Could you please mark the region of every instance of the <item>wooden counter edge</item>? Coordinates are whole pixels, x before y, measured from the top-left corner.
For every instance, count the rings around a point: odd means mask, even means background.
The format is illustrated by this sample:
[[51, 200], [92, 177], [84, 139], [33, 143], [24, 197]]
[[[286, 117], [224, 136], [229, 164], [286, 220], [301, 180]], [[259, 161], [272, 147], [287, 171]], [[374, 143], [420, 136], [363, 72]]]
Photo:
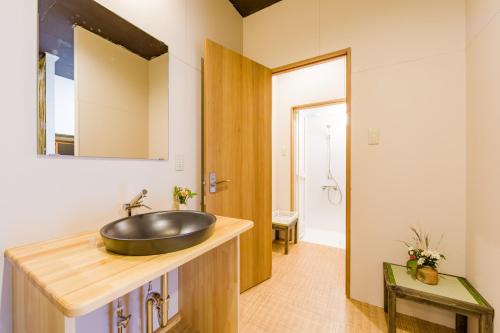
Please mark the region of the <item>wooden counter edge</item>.
[[[243, 222], [241, 226], [236, 227], [234, 231], [220, 237], [215, 241], [210, 242], [213, 236], [199, 245], [205, 244], [205, 246], [196, 246], [185, 250], [193, 250], [183, 254], [178, 259], [174, 259], [169, 265], [163, 266], [159, 265], [155, 270], [146, 272], [138, 279], [131, 281], [125, 286], [105, 296], [90, 302], [75, 304], [65, 304], [42, 286], [33, 275], [23, 269], [22, 265], [19, 264], [12, 252], [17, 249], [27, 246], [38, 244], [36, 243], [24, 245], [5, 250], [4, 256], [14, 267], [26, 275], [29, 281], [59, 309], [63, 315], [70, 318], [83, 316], [144, 285], [150, 281], [154, 280], [167, 272], [171, 271], [196, 258], [214, 249], [247, 231], [254, 227], [253, 221], [233, 218], [229, 218]], [[93, 234], [99, 234], [95, 232], [89, 232], [85, 233], [80, 233], [73, 236], [63, 237], [47, 241], [39, 242], [44, 244], [61, 240], [67, 240]], [[154, 260], [161, 260], [162, 255], [156, 255]]]

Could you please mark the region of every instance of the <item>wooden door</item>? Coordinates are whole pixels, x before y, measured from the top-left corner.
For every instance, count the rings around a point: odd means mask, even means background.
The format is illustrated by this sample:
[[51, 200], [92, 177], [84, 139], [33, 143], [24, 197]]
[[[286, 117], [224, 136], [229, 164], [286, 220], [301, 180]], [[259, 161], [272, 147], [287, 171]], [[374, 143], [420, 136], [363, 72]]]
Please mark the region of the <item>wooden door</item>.
[[[252, 220], [255, 227], [240, 237], [240, 287], [242, 292], [271, 277], [272, 230], [271, 225], [272, 210], [271, 149], [272, 75], [271, 70], [239, 54], [208, 40], [205, 44], [204, 63], [204, 74], [203, 149], [204, 207], [206, 211], [219, 215]], [[215, 173], [216, 182], [215, 193], [210, 193], [210, 173]]]

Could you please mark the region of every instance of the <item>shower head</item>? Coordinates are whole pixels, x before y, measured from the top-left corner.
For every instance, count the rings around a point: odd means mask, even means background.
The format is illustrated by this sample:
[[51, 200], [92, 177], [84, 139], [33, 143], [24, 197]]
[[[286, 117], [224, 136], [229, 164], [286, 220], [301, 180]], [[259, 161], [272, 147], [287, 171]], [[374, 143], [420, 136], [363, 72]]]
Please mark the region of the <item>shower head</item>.
[[327, 139], [330, 143], [332, 139], [332, 128], [331, 124], [327, 124], [326, 127], [326, 141]]

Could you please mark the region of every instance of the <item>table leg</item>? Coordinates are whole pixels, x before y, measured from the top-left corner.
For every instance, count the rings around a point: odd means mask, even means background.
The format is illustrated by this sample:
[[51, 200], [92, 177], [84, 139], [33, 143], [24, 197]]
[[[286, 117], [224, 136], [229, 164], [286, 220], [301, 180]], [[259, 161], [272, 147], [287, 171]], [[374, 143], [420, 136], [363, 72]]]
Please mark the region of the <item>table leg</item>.
[[384, 280], [384, 290], [383, 288], [384, 292], [384, 312], [387, 313], [388, 311], [388, 296], [387, 287], [385, 279]]
[[289, 251], [289, 230], [287, 227], [285, 234], [285, 254], [287, 255]]
[[275, 240], [279, 241], [279, 229], [275, 229]]
[[298, 242], [298, 223], [296, 223], [294, 227], [294, 233], [295, 237], [294, 242], [296, 245]]
[[480, 316], [479, 331], [481, 333], [492, 333], [494, 332], [493, 327], [493, 316], [490, 314], [483, 314]]
[[456, 316], [456, 322], [455, 324], [457, 333], [467, 333], [468, 327], [468, 317], [457, 313]]
[[396, 302], [397, 302], [395, 293], [392, 291], [388, 290], [388, 333], [396, 333]]

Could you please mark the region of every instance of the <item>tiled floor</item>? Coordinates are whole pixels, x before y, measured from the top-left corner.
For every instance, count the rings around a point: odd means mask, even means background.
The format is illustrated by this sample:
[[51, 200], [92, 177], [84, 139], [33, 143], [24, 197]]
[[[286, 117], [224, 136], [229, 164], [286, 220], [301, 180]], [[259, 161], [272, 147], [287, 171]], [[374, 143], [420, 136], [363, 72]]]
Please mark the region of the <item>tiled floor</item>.
[[[286, 333], [300, 332], [313, 333], [348, 332], [359, 333], [364, 332], [383, 333], [387, 332], [387, 326], [383, 309], [363, 303], [347, 300], [344, 294], [344, 250], [300, 241], [298, 245], [291, 245], [290, 255], [283, 255], [282, 245], [274, 244], [273, 249], [273, 277], [241, 295], [240, 302], [240, 332], [247, 333]], [[454, 330], [405, 316], [398, 316], [398, 332], [431, 333], [450, 333]]]

